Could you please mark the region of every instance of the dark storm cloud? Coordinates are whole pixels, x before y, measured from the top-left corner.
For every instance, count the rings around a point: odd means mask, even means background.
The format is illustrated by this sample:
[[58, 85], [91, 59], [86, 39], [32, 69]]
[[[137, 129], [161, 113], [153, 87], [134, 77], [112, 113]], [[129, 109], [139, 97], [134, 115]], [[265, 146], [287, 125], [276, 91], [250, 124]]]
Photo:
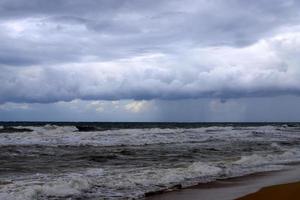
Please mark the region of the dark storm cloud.
[[[23, 55], [30, 57], [36, 56], [36, 62], [73, 62], [76, 58], [87, 55], [93, 55], [103, 59], [109, 59], [131, 55], [132, 51], [140, 50], [155, 51], [160, 50], [166, 52], [172, 51], [174, 45], [180, 45], [184, 43], [191, 43], [195, 45], [245, 45], [254, 42], [262, 36], [267, 35], [273, 30], [283, 25], [297, 23], [299, 18], [298, 9], [300, 3], [291, 1], [273, 1], [271, 5], [265, 1], [222, 1], [218, 0], [210, 1], [157, 1], [111, 0], [65, 1], [61, 0], [45, 1], [35, 0], [31, 1], [17, 0], [2, 1], [0, 3], [0, 20], [17, 20], [29, 18], [38, 18], [30, 24], [36, 30], [27, 30], [44, 38], [38, 38], [31, 40], [23, 35], [18, 38], [13, 38], [16, 44], [11, 45], [17, 52], [22, 50]], [[35, 47], [47, 55], [39, 55], [34, 51], [28, 51], [26, 49]], [[86, 27], [79, 30], [71, 29], [77, 25]], [[57, 53], [51, 49], [56, 48]], [[10, 40], [4, 36], [4, 40]], [[7, 50], [3, 46], [2, 51]]]
[[[67, 101], [78, 98], [83, 99], [103, 99], [107, 100], [124, 99], [179, 99], [204, 97], [233, 98], [290, 94], [299, 94], [300, 75], [298, 54], [300, 45], [299, 14], [300, 2], [277, 0], [271, 2], [265, 0], [249, 1], [227, 0], [174, 1], [112, 0], [71, 0], [33, 1], [17, 0], [0, 0], [0, 73], [0, 102], [54, 102], [62, 100]], [[287, 80], [282, 84], [281, 79]]]

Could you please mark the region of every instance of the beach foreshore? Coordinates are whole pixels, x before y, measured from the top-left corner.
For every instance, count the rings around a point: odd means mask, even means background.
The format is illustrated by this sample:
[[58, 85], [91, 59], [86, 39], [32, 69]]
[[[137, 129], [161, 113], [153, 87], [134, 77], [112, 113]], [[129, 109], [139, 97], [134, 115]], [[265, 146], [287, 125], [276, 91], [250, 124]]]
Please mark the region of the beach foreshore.
[[[271, 172], [264, 172], [250, 175], [242, 177], [233, 178], [222, 180], [218, 180], [214, 182], [203, 184], [179, 190], [152, 195], [146, 198], [146, 200], [216, 200], [231, 200], [236, 199], [243, 200], [278, 199], [287, 199], [291, 200], [296, 199], [300, 199], [300, 183], [298, 183], [300, 180], [300, 165], [292, 165], [289, 169], [281, 171]], [[284, 198], [284, 195], [288, 195], [292, 192], [294, 196], [290, 196], [290, 198]]]
[[277, 200], [299, 200], [300, 198], [300, 182], [296, 182], [294, 183], [282, 184], [263, 188], [257, 192], [253, 193], [237, 199], [238, 200], [264, 200], [268, 199]]

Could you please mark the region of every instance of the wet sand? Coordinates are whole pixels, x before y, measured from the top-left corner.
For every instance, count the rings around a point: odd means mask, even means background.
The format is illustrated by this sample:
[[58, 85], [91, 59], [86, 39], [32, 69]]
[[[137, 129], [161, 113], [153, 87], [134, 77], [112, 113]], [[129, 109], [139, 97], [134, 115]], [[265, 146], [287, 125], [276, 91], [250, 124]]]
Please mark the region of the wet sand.
[[297, 183], [284, 184], [266, 187], [253, 194], [247, 195], [241, 198], [236, 199], [238, 200], [264, 200], [268, 199], [277, 200], [299, 200], [300, 198], [300, 182], [295, 182]]
[[[223, 180], [219, 180], [211, 183], [205, 184], [200, 184], [196, 186], [188, 188], [160, 194], [153, 195], [146, 198], [146, 200], [214, 200], [231, 200], [240, 198], [240, 200], [250, 200], [271, 199], [278, 200], [272, 197], [275, 196], [282, 197], [278, 194], [286, 195], [295, 191], [298, 189], [298, 193], [294, 195], [298, 195], [300, 197], [300, 183], [294, 183], [300, 181], [300, 169], [299, 165], [294, 165], [291, 169], [282, 171], [274, 172], [261, 173], [238, 178], [235, 178]], [[288, 198], [284, 197], [278, 199], [287, 199], [291, 200], [296, 199], [292, 197]], [[257, 191], [264, 187], [268, 187], [267, 189], [263, 189], [263, 193]], [[273, 192], [279, 188], [281, 188], [279, 192]], [[292, 183], [287, 185], [280, 185], [278, 184], [285, 184], [287, 183]], [[275, 186], [268, 188], [273, 185], [277, 185], [279, 186]], [[264, 196], [266, 195], [273, 195], [273, 196]], [[299, 198], [295, 198], [299, 200]]]

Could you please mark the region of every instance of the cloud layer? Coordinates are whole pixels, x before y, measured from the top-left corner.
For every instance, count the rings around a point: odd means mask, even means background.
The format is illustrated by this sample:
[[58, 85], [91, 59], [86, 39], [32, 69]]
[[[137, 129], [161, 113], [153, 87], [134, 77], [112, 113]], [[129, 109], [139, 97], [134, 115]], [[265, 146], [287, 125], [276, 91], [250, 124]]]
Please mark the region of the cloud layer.
[[132, 99], [140, 100], [159, 99], [182, 99], [207, 97], [230, 98], [270, 96], [285, 94], [299, 95], [300, 90], [300, 57], [300, 27], [299, 2], [278, 0], [271, 3], [265, 0], [253, 1], [222, 0], [205, 1], [137, 1], [133, 0], [111, 1], [42, 1], [1, 0], [0, 5], [0, 82], [0, 103], [8, 102], [45, 103], [77, 99], [90, 100], [109, 100]]

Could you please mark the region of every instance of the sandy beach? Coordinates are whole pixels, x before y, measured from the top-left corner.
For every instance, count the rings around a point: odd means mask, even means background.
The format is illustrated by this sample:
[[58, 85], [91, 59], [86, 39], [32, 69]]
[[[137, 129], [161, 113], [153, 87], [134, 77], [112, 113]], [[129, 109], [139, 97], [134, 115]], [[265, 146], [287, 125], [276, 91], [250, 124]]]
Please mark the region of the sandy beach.
[[276, 172], [260, 173], [244, 177], [235, 178], [224, 180], [219, 180], [211, 183], [205, 184], [201, 184], [197, 186], [156, 195], [150, 196], [145, 199], [149, 200], [195, 200], [199, 199], [204, 200], [231, 200], [235, 199], [242, 200], [264, 200], [268, 199], [281, 200], [289, 200], [300, 199], [300, 183], [298, 182], [300, 179], [299, 174], [300, 170], [298, 165], [296, 166], [292, 166], [292, 169], [283, 171]]
[[299, 200], [300, 198], [300, 182], [296, 182], [294, 183], [284, 184], [272, 186], [267, 187], [263, 188], [257, 192], [252, 194], [247, 195], [236, 200], [264, 200], [268, 199], [277, 200]]

